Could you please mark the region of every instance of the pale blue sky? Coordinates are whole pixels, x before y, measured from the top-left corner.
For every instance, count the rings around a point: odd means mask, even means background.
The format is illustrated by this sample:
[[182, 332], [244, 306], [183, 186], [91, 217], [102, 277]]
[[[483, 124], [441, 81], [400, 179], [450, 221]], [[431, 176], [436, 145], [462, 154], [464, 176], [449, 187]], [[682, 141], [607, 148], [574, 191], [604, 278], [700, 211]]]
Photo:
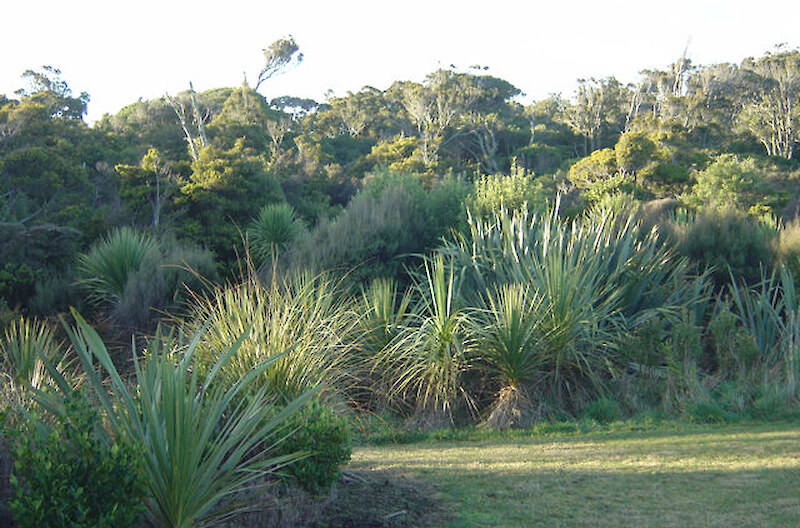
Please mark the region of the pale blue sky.
[[322, 100], [329, 89], [339, 96], [368, 84], [384, 90], [395, 80], [419, 80], [438, 67], [454, 64], [463, 69], [473, 64], [490, 66], [489, 73], [513, 83], [533, 100], [558, 92], [570, 97], [579, 78], [614, 75], [623, 82], [634, 82], [640, 69], [664, 68], [680, 56], [689, 41], [689, 56], [695, 63], [738, 62], [748, 56], [759, 56], [780, 42], [800, 47], [800, 0], [673, 0], [654, 3], [648, 0], [474, 1], [409, 0], [395, 2], [359, 0], [325, 1], [226, 1], [142, 0], [123, 2], [108, 0], [41, 1], [29, 0], [2, 7], [4, 22], [0, 38], [0, 92], [10, 95], [21, 86], [20, 73], [47, 64], [60, 68], [73, 90], [90, 93], [89, 120], [111, 113], [141, 97], [147, 99], [186, 89], [190, 79], [197, 90], [241, 84], [244, 71], [254, 80], [261, 63], [261, 49], [282, 36], [293, 34], [306, 58], [300, 66], [263, 85], [260, 91], [269, 98], [289, 94]]

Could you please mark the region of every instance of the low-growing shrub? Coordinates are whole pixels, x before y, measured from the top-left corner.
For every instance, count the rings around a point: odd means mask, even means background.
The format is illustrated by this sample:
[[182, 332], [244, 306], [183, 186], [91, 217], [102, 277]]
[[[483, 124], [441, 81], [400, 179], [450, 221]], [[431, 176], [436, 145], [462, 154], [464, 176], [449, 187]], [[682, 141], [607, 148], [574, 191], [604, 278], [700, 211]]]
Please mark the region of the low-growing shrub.
[[676, 243], [677, 251], [687, 257], [695, 264], [698, 271], [713, 267], [712, 278], [718, 289], [729, 283], [731, 275], [750, 284], [758, 282], [762, 276], [762, 269], [768, 269], [775, 260], [775, 241], [777, 237], [777, 230], [762, 224], [750, 216], [732, 209], [706, 211], [696, 216], [694, 220], [683, 225], [672, 224], [668, 227]]
[[112, 527], [127, 528], [135, 524], [143, 510], [143, 498], [146, 488], [143, 473], [140, 447], [119, 439], [109, 442], [102, 429], [99, 416], [81, 396], [76, 396], [66, 402], [63, 414], [57, 416], [54, 424], [47, 425], [32, 414], [13, 434], [13, 447], [14, 468], [10, 479], [13, 495], [8, 504], [18, 528], [79, 528]]
[[706, 401], [700, 400], [691, 402], [687, 405], [685, 410], [688, 420], [693, 423], [702, 423], [706, 424], [723, 423], [735, 421], [738, 417], [736, 414], [726, 410], [716, 402], [708, 400]]
[[311, 493], [317, 493], [327, 490], [340, 476], [340, 465], [347, 463], [350, 459], [351, 451], [350, 437], [346, 420], [336, 415], [327, 407], [313, 399], [302, 410], [288, 419], [286, 426], [294, 433], [281, 443], [278, 454], [288, 454], [305, 451], [309, 455], [288, 466], [286, 472], [293, 477], [302, 488]]
[[602, 424], [607, 424], [619, 420], [621, 416], [621, 410], [618, 402], [610, 398], [600, 398], [589, 403], [582, 411], [580, 417], [583, 419], [590, 419]]

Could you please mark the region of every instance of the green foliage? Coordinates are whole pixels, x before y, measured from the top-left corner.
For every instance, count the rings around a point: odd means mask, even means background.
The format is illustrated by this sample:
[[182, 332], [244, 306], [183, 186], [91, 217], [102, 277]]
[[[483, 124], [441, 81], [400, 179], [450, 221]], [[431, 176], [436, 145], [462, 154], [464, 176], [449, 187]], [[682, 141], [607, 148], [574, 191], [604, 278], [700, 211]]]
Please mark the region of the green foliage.
[[[785, 225], [780, 228], [777, 253], [780, 261], [785, 266], [791, 271], [796, 280], [800, 281], [800, 218], [795, 220]], [[800, 282], [795, 285], [800, 289]]]
[[573, 164], [569, 171], [569, 181], [579, 188], [587, 188], [596, 182], [608, 179], [617, 172], [617, 161], [615, 152], [611, 149], [601, 149], [593, 152], [588, 156]]
[[320, 223], [295, 249], [290, 257], [295, 267], [321, 271], [337, 270], [347, 274], [346, 280], [353, 285], [362, 284], [379, 277], [402, 277], [404, 266], [412, 262], [412, 255], [424, 253], [434, 246], [439, 238], [459, 222], [463, 215], [461, 201], [466, 194], [466, 187], [458, 181], [447, 180], [435, 185], [430, 191], [426, 190], [416, 176], [390, 173], [381, 173], [368, 180], [363, 190], [355, 196], [346, 209], [334, 220]]
[[47, 376], [41, 357], [47, 358], [51, 361], [58, 363], [59, 345], [56, 341], [54, 329], [45, 321], [21, 317], [14, 320], [3, 330], [3, 334], [0, 338], [0, 371], [9, 377], [11, 384], [20, 389], [24, 389], [28, 387], [41, 388]]
[[124, 227], [112, 232], [104, 239], [92, 246], [88, 252], [80, 256], [78, 271], [81, 285], [89, 292], [89, 298], [96, 306], [106, 308], [116, 321], [131, 329], [146, 327], [153, 319], [156, 312], [179, 307], [192, 291], [198, 293], [203, 289], [205, 280], [213, 280], [216, 276], [216, 268], [209, 251], [181, 243], [168, 236], [157, 238], [151, 234]]
[[474, 318], [477, 356], [487, 372], [497, 379], [501, 388], [485, 423], [489, 427], [502, 429], [512, 426], [521, 426], [531, 421], [531, 416], [522, 416], [526, 411], [530, 411], [531, 404], [527, 385], [533, 383], [540, 373], [542, 357], [539, 348], [545, 338], [541, 333], [540, 327], [544, 325], [545, 311], [541, 309], [542, 299], [535, 290], [521, 284], [509, 284], [487, 294], [486, 308], [478, 312]]
[[614, 148], [615, 156], [617, 164], [621, 172], [635, 174], [651, 162], [657, 151], [657, 146], [647, 134], [642, 132], [631, 132], [622, 133]]
[[763, 177], [752, 159], [741, 160], [733, 155], [721, 155], [710, 165], [704, 170], [697, 173], [695, 177], [696, 181], [689, 195], [683, 199], [687, 204], [700, 210], [721, 210], [729, 208], [742, 211], [763, 212], [760, 207], [762, 199], [758, 191]]
[[156, 148], [150, 148], [142, 158], [140, 164], [136, 166], [121, 164], [115, 165], [115, 171], [120, 175], [119, 196], [130, 212], [136, 225], [144, 227], [150, 226], [157, 228], [169, 215], [168, 205], [172, 202], [177, 191], [176, 178], [164, 164], [162, 160], [162, 156]]
[[448, 256], [458, 276], [464, 278], [463, 293], [471, 298], [500, 284], [526, 283], [541, 301], [535, 317], [539, 371], [532, 386], [536, 388], [536, 395], [556, 410], [574, 410], [586, 398], [593, 398], [606, 393], [608, 380], [620, 371], [619, 341], [629, 332], [658, 314], [675, 320], [683, 306], [694, 307], [705, 296], [703, 282], [688, 280], [686, 264], [658, 239], [657, 233], [641, 231], [632, 217], [617, 217], [607, 211], [596, 211], [592, 216], [570, 222], [560, 219], [555, 208], [550, 215], [542, 217], [521, 212], [513, 215], [503, 211], [494, 218], [483, 220], [470, 219], [470, 233], [446, 242], [439, 251]]
[[223, 151], [210, 147], [202, 149], [197, 160], [192, 164], [192, 174], [180, 187], [180, 192], [175, 201], [176, 206], [185, 208], [183, 216], [176, 225], [178, 235], [196, 244], [208, 247], [225, 271], [233, 268], [238, 251], [241, 256], [241, 226], [246, 226], [265, 204], [282, 202], [284, 198], [279, 184], [273, 175], [267, 171], [267, 164], [265, 159], [244, 146], [241, 141], [237, 141], [233, 149]]
[[609, 398], [601, 398], [591, 402], [582, 409], [581, 414], [581, 418], [585, 420], [593, 420], [601, 424], [608, 424], [619, 420], [621, 416], [621, 410], [618, 402]]
[[459, 295], [457, 278], [451, 266], [447, 266], [442, 256], [435, 256], [432, 260], [424, 262], [424, 275], [415, 278], [415, 289], [418, 296], [418, 301], [396, 341], [379, 356], [378, 368], [385, 373], [390, 384], [390, 396], [399, 397], [413, 405], [416, 420], [423, 426], [440, 426], [446, 423], [453, 423], [452, 408], [458, 395], [463, 392], [462, 374], [468, 367], [473, 344], [468, 317]]
[[94, 304], [99, 305], [119, 302], [122, 298], [129, 276], [138, 270], [144, 261], [154, 252], [158, 250], [158, 243], [156, 239], [148, 234], [139, 232], [127, 227], [123, 227], [113, 231], [102, 240], [93, 245], [89, 252], [82, 255], [79, 260], [79, 268], [80, 282], [89, 293], [89, 298]]
[[373, 280], [367, 289], [362, 288], [359, 307], [361, 314], [359, 322], [361, 347], [366, 360], [372, 360], [397, 338], [409, 313], [411, 298], [411, 290], [407, 290], [401, 295], [396, 280], [383, 278]]
[[251, 223], [247, 232], [250, 253], [258, 265], [267, 262], [290, 245], [306, 231], [303, 223], [297, 216], [293, 208], [287, 203], [265, 205]]
[[157, 250], [150, 253], [137, 270], [129, 274], [122, 296], [118, 301], [111, 305], [109, 313], [116, 323], [129, 330], [146, 330], [151, 329], [153, 322], [166, 313], [177, 315], [185, 311], [192, 298], [205, 292], [218, 278], [217, 267], [209, 250], [179, 242], [173, 237], [166, 235], [159, 238]]
[[74, 392], [64, 404], [63, 413], [58, 413], [53, 424], [45, 424], [34, 414], [15, 431], [13, 448], [14, 468], [10, 483], [15, 494], [8, 503], [18, 528], [55, 528], [59, 527], [92, 528], [100, 526], [126, 528], [136, 524], [144, 509], [142, 503], [146, 492], [141, 447], [122, 437], [109, 441], [102, 429], [100, 417], [83, 396]]
[[[270, 413], [271, 404], [265, 390], [253, 389], [253, 383], [278, 357], [274, 356], [257, 363], [247, 374], [230, 385], [217, 383], [217, 378], [224, 367], [237, 353], [247, 333], [217, 350], [218, 354], [202, 378], [192, 365], [195, 352], [202, 337], [202, 329], [190, 341], [157, 335], [150, 343], [143, 360], [133, 351], [136, 393], [121, 378], [101, 338], [74, 310], [76, 327], [66, 329], [73, 347], [87, 377], [87, 384], [116, 437], [140, 446], [148, 493], [146, 500], [148, 522], [159, 528], [184, 528], [212, 525], [242, 510], [247, 499], [244, 494], [266, 476], [296, 458], [292, 455], [273, 456], [275, 447], [280, 443], [282, 424], [286, 418], [305, 404], [311, 393], [289, 403], [277, 413]], [[48, 369], [65, 392], [68, 384], [52, 370]], [[38, 402], [51, 410], [54, 406], [50, 398], [40, 398]]]
[[[347, 298], [341, 299], [336, 282], [328, 276], [304, 274], [263, 287], [253, 276], [238, 285], [216, 288], [207, 296], [197, 299], [185, 324], [202, 337], [197, 344], [195, 363], [200, 373], [210, 371], [217, 362], [219, 349], [244, 334], [235, 356], [223, 366], [217, 375], [220, 385], [233, 385], [263, 362], [270, 361], [248, 390], [262, 391], [279, 401], [288, 402], [315, 388], [319, 389], [321, 398], [333, 403], [339, 403], [344, 400], [356, 374], [351, 353], [357, 321]], [[285, 350], [278, 358], [269, 359]]]
[[669, 228], [678, 252], [690, 259], [699, 271], [711, 267], [711, 275], [718, 289], [727, 284], [730, 272], [738, 279], [752, 284], [760, 280], [762, 269], [769, 269], [775, 258], [774, 242], [777, 237], [777, 231], [758, 222], [751, 217], [733, 209], [727, 208], [720, 210], [703, 211], [685, 224], [672, 223]]
[[490, 216], [498, 213], [502, 207], [513, 211], [525, 206], [534, 211], [543, 209], [547, 207], [547, 198], [544, 194], [542, 183], [536, 180], [533, 174], [529, 172], [513, 163], [508, 175], [499, 174], [488, 176], [482, 176], [474, 182], [474, 189], [465, 202], [474, 216], [481, 217]]
[[293, 432], [280, 444], [279, 453], [304, 453], [308, 455], [291, 464], [287, 469], [287, 473], [304, 489], [312, 493], [317, 494], [328, 490], [341, 474], [340, 465], [347, 463], [350, 459], [351, 449], [348, 425], [346, 419], [336, 416], [329, 408], [313, 399], [301, 410], [288, 419], [286, 427]]
[[425, 171], [425, 165], [421, 158], [419, 150], [419, 139], [413, 136], [405, 137], [399, 136], [390, 141], [380, 142], [373, 146], [369, 154], [365, 157], [365, 161], [373, 164], [378, 167], [385, 166], [389, 170], [399, 172], [415, 172], [420, 173]]

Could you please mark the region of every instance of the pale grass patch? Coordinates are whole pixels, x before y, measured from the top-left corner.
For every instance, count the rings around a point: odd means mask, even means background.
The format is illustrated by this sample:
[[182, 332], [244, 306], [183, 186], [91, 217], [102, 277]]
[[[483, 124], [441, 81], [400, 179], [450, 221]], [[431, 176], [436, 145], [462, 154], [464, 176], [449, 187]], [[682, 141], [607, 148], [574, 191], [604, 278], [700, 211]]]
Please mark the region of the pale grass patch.
[[453, 519], [447, 527], [592, 526], [646, 526], [659, 527], [712, 526], [727, 527], [800, 525], [800, 499], [795, 488], [800, 479], [800, 429], [790, 425], [742, 427], [688, 427], [682, 430], [644, 433], [612, 433], [562, 437], [501, 439], [491, 442], [445, 442], [362, 448], [353, 452], [352, 467], [383, 469], [409, 474], [434, 483], [449, 504]]

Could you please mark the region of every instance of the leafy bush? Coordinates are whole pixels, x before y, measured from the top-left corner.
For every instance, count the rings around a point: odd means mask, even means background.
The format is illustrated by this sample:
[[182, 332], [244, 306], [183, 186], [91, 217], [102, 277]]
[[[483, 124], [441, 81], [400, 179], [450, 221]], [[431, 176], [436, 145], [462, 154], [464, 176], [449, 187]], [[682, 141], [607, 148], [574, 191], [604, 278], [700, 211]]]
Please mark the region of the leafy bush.
[[154, 320], [161, 314], [181, 310], [190, 299], [206, 291], [208, 284], [218, 278], [216, 266], [210, 251], [184, 243], [180, 243], [170, 236], [164, 236], [159, 239], [158, 249], [150, 253], [137, 270], [129, 274], [122, 296], [111, 308], [110, 313], [117, 323], [129, 329], [151, 329]]
[[741, 160], [732, 154], [726, 154], [719, 157], [704, 170], [696, 174], [696, 182], [691, 192], [684, 200], [689, 205], [702, 210], [717, 210], [730, 208], [743, 211], [760, 211], [759, 205], [762, 198], [758, 190], [763, 177], [755, 163], [752, 159]]
[[733, 413], [727, 411], [716, 402], [704, 400], [690, 402], [686, 408], [686, 414], [690, 421], [696, 423], [704, 423], [708, 424], [734, 421], [738, 417]]
[[189, 291], [203, 289], [205, 280], [213, 280], [218, 275], [210, 251], [179, 242], [168, 234], [158, 238], [150, 234], [125, 227], [113, 232], [96, 244], [85, 254], [81, 255], [79, 269], [80, 282], [89, 293], [89, 299], [97, 306], [107, 309], [115, 321], [129, 329], [141, 329], [149, 325], [158, 313], [177, 308], [188, 297]]
[[337, 270], [346, 274], [347, 283], [356, 287], [376, 278], [389, 277], [408, 279], [404, 275], [406, 266], [414, 260], [413, 255], [424, 253], [433, 248], [440, 238], [464, 219], [462, 200], [468, 188], [460, 181], [447, 179], [426, 190], [417, 176], [405, 174], [379, 173], [368, 179], [363, 190], [352, 199], [345, 210], [334, 220], [322, 222], [296, 246], [290, 257], [295, 269], [310, 269], [315, 272]]
[[731, 273], [738, 279], [753, 284], [761, 280], [761, 270], [770, 268], [775, 259], [774, 243], [778, 233], [772, 228], [765, 226], [749, 216], [730, 208], [717, 211], [713, 210], [702, 212], [691, 221], [681, 224], [672, 223], [668, 227], [675, 242], [677, 251], [691, 260], [699, 271], [712, 267], [712, 278], [718, 289], [727, 284]]
[[10, 480], [14, 495], [8, 503], [18, 528], [94, 528], [99, 526], [126, 528], [136, 523], [144, 508], [142, 502], [146, 489], [142, 467], [141, 448], [122, 437], [110, 443], [103, 432], [98, 414], [82, 396], [75, 394], [65, 403], [63, 414], [58, 414], [54, 424], [46, 425], [34, 415], [15, 432], [13, 446], [14, 469]]
[[533, 174], [513, 164], [508, 175], [502, 174], [482, 176], [474, 182], [474, 189], [466, 201], [471, 213], [478, 217], [483, 217], [497, 214], [503, 208], [514, 211], [526, 205], [531, 210], [538, 210], [547, 208], [547, 198], [543, 191], [543, 183], [536, 181]]
[[591, 402], [585, 406], [581, 413], [581, 418], [593, 420], [601, 424], [607, 424], [620, 419], [621, 415], [621, 411], [619, 403], [610, 398], [601, 398]]
[[276, 454], [307, 453], [306, 457], [293, 462], [286, 470], [303, 489], [315, 494], [327, 490], [340, 476], [340, 465], [345, 463], [350, 459], [351, 451], [347, 421], [343, 418], [337, 416], [328, 408], [316, 400], [312, 400], [300, 411], [294, 414], [287, 422], [286, 427], [294, 432], [282, 442]]

